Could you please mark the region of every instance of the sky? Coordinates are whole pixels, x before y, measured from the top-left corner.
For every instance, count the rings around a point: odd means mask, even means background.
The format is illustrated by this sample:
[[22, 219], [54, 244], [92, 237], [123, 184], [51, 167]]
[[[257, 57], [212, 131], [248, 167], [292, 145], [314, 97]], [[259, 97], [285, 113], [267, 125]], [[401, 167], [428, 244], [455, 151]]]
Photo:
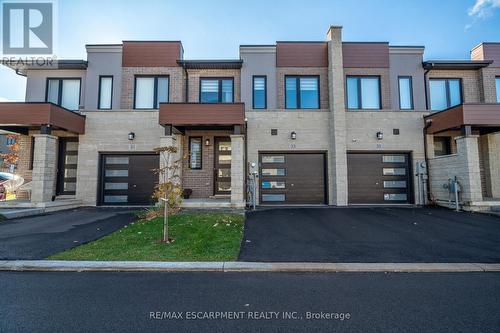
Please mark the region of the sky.
[[[422, 45], [426, 47], [424, 59], [470, 59], [470, 48], [484, 41], [500, 41], [500, 0], [317, 0], [249, 0], [245, 1], [231, 0], [185, 0], [179, 1], [154, 0], [58, 0], [58, 26], [56, 55], [60, 59], [86, 59], [85, 44], [119, 43], [123, 40], [182, 40], [185, 59], [237, 59], [239, 44], [273, 44], [278, 40], [325, 40], [329, 25], [343, 25], [343, 41], [386, 41], [393, 45]], [[4, 66], [0, 66], [0, 101], [24, 101], [26, 80]]]

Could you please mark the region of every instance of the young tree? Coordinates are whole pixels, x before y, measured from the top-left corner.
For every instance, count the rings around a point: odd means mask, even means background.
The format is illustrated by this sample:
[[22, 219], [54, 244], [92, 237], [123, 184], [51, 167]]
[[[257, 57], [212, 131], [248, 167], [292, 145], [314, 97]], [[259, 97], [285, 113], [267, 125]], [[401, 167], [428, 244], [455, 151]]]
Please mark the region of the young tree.
[[0, 157], [3, 159], [3, 163], [7, 165], [9, 167], [12, 165], [17, 165], [17, 163], [19, 159], [19, 152], [20, 146], [18, 142], [18, 139], [19, 135], [15, 134], [8, 134], [6, 135], [7, 139], [13, 140], [13, 143], [7, 145], [9, 151], [5, 153], [0, 153]]
[[[159, 182], [155, 187], [153, 197], [158, 200], [160, 204], [160, 208], [163, 208], [164, 223], [163, 224], [163, 237], [162, 241], [165, 243], [170, 243], [173, 239], [169, 238], [168, 225], [168, 216], [177, 213], [180, 209], [182, 189], [180, 183], [179, 171], [181, 167], [181, 159], [175, 159], [178, 149], [173, 146], [168, 146], [154, 149], [160, 154], [161, 163], [159, 168], [154, 170], [155, 173], [159, 175]], [[156, 216], [161, 216], [161, 210], [158, 210]]]

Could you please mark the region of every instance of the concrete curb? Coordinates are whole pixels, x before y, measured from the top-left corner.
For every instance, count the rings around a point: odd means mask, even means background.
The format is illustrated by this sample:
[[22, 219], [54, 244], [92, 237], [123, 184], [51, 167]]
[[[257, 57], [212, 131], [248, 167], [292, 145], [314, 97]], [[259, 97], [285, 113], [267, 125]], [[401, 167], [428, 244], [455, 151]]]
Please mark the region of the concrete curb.
[[24, 260], [5, 260], [0, 262], [0, 271], [25, 271], [70, 272], [500, 272], [500, 264], [470, 263], [300, 263], [273, 263], [251, 262], [159, 262], [137, 261], [80, 261]]

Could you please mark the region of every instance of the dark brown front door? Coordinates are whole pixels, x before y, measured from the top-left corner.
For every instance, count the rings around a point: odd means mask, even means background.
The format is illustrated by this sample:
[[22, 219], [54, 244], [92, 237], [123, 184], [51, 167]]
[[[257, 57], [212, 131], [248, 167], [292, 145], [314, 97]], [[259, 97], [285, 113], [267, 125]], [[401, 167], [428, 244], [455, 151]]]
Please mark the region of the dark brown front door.
[[347, 153], [348, 175], [348, 200], [350, 204], [381, 204], [404, 203], [410, 203], [412, 198], [411, 191], [411, 185], [410, 155], [406, 153], [394, 152], [389, 152], [385, 153]]
[[58, 166], [56, 191], [57, 195], [74, 195], [76, 192], [76, 186], [78, 151], [78, 138], [65, 138], [59, 137], [59, 145]]
[[104, 205], [148, 205], [153, 203], [152, 195], [154, 191], [154, 187], [160, 177], [152, 171], [159, 167], [159, 155], [155, 154], [134, 154], [130, 155], [120, 154], [107, 154], [101, 156], [101, 190], [100, 203]]
[[296, 153], [284, 152], [276, 153], [263, 153], [259, 154], [260, 176], [260, 203], [264, 205], [277, 204], [325, 204], [326, 199], [325, 190], [325, 169], [325, 154], [321, 153]]
[[215, 156], [214, 169], [215, 173], [214, 178], [214, 194], [231, 194], [231, 141], [229, 137], [216, 137], [214, 146], [215, 152]]

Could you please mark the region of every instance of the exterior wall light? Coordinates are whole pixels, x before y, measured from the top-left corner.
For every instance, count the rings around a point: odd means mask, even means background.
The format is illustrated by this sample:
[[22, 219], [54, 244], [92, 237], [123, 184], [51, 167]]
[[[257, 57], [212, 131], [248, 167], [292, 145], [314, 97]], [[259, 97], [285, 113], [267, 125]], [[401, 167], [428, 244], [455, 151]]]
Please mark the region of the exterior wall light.
[[209, 146], [210, 144], [210, 140], [208, 137], [205, 141], [205, 146]]
[[291, 134], [291, 139], [294, 140], [297, 138], [297, 135], [295, 131], [292, 131]]
[[134, 132], [130, 132], [128, 135], [128, 140], [132, 141], [133, 140], [135, 139], [135, 134]]
[[376, 135], [377, 140], [382, 140], [383, 138], [383, 133], [381, 132], [377, 132]]

